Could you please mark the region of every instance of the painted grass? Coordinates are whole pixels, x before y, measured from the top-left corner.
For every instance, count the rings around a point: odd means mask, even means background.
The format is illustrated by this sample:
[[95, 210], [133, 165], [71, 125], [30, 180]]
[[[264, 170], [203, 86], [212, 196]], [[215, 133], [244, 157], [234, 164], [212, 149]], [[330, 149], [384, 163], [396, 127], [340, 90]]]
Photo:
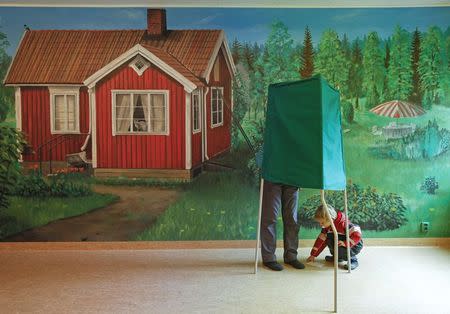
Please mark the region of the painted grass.
[[[375, 158], [369, 154], [367, 148], [380, 138], [370, 134], [372, 125], [383, 126], [394, 120], [369, 113], [356, 112], [356, 123], [344, 127], [351, 129], [344, 137], [347, 177], [359, 185], [376, 187], [379, 192], [394, 192], [401, 196], [407, 208], [408, 223], [396, 230], [378, 232], [363, 230], [363, 237], [450, 237], [450, 153], [430, 160], [412, 161], [400, 161]], [[136, 240], [198, 240], [255, 239], [259, 196], [259, 189], [247, 183], [242, 173], [237, 171], [228, 174], [210, 173], [202, 174], [195, 182], [186, 187], [186, 191], [180, 200], [171, 206], [167, 210], [158, 220], [155, 225], [138, 236]], [[397, 121], [403, 123], [414, 123], [420, 126], [435, 118], [440, 126], [450, 129], [450, 108], [435, 106], [432, 111], [421, 117]], [[435, 196], [420, 192], [420, 185], [427, 176], [435, 176], [440, 186]], [[319, 229], [300, 228], [300, 238], [311, 239], [318, 235]], [[304, 188], [300, 193], [299, 204], [318, 191]], [[431, 228], [427, 235], [420, 232], [420, 221], [429, 221]], [[226, 161], [239, 163], [239, 152], [225, 158]], [[281, 217], [278, 217], [277, 237], [282, 240], [282, 228]], [[350, 211], [358, 209], [350, 207]]]
[[63, 218], [77, 216], [96, 209], [101, 208], [117, 200], [118, 196], [107, 194], [95, 194], [84, 197], [52, 198], [36, 198], [10, 197], [11, 204], [7, 209], [3, 211], [4, 216], [12, 216], [14, 219], [2, 226], [1, 235], [4, 237], [15, 234], [28, 229], [45, 225], [53, 221]]

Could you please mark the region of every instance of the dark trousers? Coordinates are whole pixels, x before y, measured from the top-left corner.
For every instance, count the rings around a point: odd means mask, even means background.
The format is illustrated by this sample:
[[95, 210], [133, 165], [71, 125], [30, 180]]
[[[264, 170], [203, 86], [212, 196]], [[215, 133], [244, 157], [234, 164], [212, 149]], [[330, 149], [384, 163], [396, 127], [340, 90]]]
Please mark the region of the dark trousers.
[[280, 208], [281, 208], [283, 224], [284, 254], [284, 261], [287, 262], [297, 259], [299, 225], [297, 216], [298, 194], [298, 188], [292, 186], [264, 181], [261, 226], [261, 250], [263, 262], [269, 262], [276, 261], [276, 257], [275, 253], [276, 247], [276, 224]]
[[[350, 248], [350, 257], [351, 261], [357, 261], [356, 255], [359, 254], [363, 247], [363, 242], [361, 239], [356, 245]], [[334, 256], [334, 234], [332, 233], [327, 233], [327, 245], [332, 255]], [[338, 259], [348, 260], [347, 259], [347, 249], [346, 247], [338, 246]], [[338, 240], [340, 240], [346, 242], [346, 236], [341, 234], [338, 234]]]

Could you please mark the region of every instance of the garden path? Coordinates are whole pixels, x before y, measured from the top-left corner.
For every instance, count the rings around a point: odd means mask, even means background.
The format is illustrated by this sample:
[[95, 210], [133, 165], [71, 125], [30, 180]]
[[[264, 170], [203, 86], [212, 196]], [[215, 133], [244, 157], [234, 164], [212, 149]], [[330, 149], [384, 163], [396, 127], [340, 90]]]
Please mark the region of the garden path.
[[98, 193], [114, 194], [119, 196], [120, 200], [108, 206], [78, 216], [57, 220], [46, 225], [25, 231], [5, 239], [3, 241], [108, 241], [124, 241], [133, 240], [136, 235], [146, 229], [156, 221], [157, 217], [165, 211], [171, 203], [177, 199], [181, 192], [175, 189], [166, 189], [154, 187], [120, 186], [114, 186], [94, 185], [94, 191]]

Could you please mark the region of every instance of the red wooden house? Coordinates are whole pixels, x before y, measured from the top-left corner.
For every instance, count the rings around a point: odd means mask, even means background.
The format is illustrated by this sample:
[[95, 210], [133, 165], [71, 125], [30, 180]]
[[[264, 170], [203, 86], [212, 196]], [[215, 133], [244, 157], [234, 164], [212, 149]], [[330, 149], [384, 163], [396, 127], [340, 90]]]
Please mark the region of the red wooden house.
[[67, 160], [83, 161], [92, 164], [95, 176], [132, 176], [190, 178], [200, 169], [205, 161], [229, 150], [232, 102], [232, 80], [236, 70], [223, 30], [168, 30], [166, 26], [166, 13], [164, 9], [147, 9], [147, 30], [26, 30], [4, 81], [5, 85], [15, 87], [17, 128], [24, 132], [34, 153], [22, 156], [25, 164], [44, 162], [63, 163]]

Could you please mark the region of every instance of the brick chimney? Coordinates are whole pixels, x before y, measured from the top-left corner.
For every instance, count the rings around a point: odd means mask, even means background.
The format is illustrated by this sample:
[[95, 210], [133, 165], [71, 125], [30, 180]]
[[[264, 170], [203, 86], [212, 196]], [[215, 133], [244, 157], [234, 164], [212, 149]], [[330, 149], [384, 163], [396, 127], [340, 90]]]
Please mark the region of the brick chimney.
[[166, 19], [166, 10], [164, 9], [147, 9], [147, 35], [154, 36], [158, 36], [163, 35], [165, 34], [167, 30]]

